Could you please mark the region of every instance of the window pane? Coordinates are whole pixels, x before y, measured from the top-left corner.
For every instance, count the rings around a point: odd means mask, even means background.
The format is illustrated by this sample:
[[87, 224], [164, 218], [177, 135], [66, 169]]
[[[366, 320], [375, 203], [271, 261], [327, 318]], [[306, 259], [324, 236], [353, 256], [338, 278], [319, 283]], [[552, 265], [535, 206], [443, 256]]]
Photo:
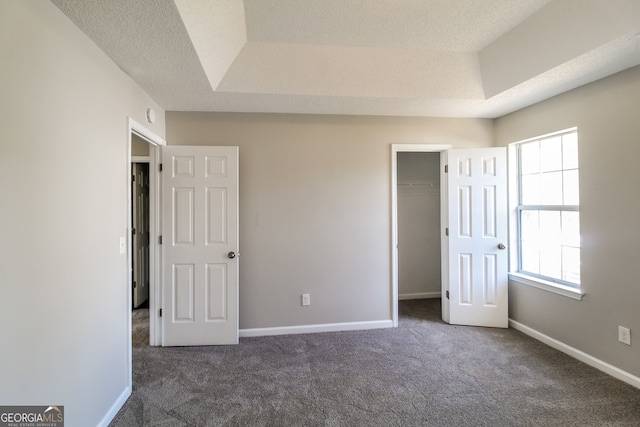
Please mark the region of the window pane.
[[548, 246], [546, 245], [559, 246], [561, 243], [561, 211], [539, 211], [540, 225], [540, 232], [539, 239], [544, 243], [540, 246]]
[[568, 246], [579, 248], [580, 246], [580, 235], [579, 212], [567, 211], [562, 212], [562, 246]]
[[531, 210], [526, 210], [521, 212], [521, 223], [520, 237], [523, 242], [534, 241], [538, 241], [540, 233], [539, 230], [539, 212]]
[[542, 172], [553, 171], [557, 171], [562, 169], [562, 149], [561, 136], [545, 139], [540, 141], [540, 168]]
[[563, 183], [564, 205], [579, 205], [579, 174], [577, 169], [562, 172], [563, 174]]
[[540, 170], [540, 162], [539, 145], [537, 141], [533, 142], [520, 145], [521, 174], [525, 175], [533, 173], [538, 173]]
[[562, 280], [576, 284], [580, 284], [580, 249], [571, 247], [562, 247], [562, 262], [563, 266], [562, 271]]
[[540, 274], [539, 260], [540, 252], [539, 247], [537, 241], [528, 241], [521, 243], [521, 270], [527, 272], [536, 274]]
[[561, 280], [561, 249], [560, 245], [546, 244], [541, 246], [540, 255], [540, 274], [551, 278]]
[[533, 175], [522, 176], [522, 180], [521, 197], [522, 197], [521, 204], [526, 205], [535, 205], [540, 204], [540, 175], [537, 174]]
[[540, 221], [540, 274], [557, 279], [561, 279], [561, 216], [559, 211], [539, 211]]
[[521, 210], [520, 235], [521, 240], [520, 244], [521, 250], [521, 263], [520, 270], [536, 274], [539, 274], [539, 245], [540, 241], [539, 218], [539, 212], [532, 210]]
[[540, 204], [545, 205], [562, 205], [563, 199], [563, 185], [562, 180], [563, 176], [563, 172], [550, 172], [541, 174], [540, 195]]
[[563, 141], [563, 169], [571, 169], [578, 168], [578, 143], [577, 132], [573, 132], [568, 134], [563, 135], [562, 139]]

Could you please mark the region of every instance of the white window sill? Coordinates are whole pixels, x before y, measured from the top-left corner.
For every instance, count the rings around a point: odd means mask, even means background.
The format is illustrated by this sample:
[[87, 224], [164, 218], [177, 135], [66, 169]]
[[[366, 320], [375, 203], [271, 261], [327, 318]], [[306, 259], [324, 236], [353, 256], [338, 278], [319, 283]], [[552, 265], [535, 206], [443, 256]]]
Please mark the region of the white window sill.
[[518, 273], [509, 273], [509, 279], [515, 282], [551, 292], [570, 298], [577, 300], [581, 300], [584, 294], [578, 289], [529, 276]]

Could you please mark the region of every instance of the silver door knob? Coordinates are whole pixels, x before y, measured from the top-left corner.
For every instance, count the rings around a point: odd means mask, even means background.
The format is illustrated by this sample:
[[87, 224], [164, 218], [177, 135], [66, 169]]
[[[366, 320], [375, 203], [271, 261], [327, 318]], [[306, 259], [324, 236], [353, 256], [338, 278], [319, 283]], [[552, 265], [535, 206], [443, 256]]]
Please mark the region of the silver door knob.
[[232, 251], [231, 250], [228, 254], [228, 258], [232, 259], [236, 257], [236, 253]]
[[497, 247], [498, 247], [499, 250], [504, 250], [506, 247], [503, 243], [499, 243]]

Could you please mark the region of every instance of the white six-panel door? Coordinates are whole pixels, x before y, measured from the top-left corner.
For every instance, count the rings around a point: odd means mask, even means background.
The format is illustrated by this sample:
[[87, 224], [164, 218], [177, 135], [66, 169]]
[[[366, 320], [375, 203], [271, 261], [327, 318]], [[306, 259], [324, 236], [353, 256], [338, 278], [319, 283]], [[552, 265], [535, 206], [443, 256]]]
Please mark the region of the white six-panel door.
[[481, 149], [470, 149], [448, 150], [449, 243], [449, 323], [454, 324], [496, 327], [508, 327], [508, 278], [507, 274], [508, 254], [506, 247], [508, 237], [507, 210], [507, 169], [505, 148], [485, 148]]
[[172, 346], [238, 344], [238, 277], [239, 271], [238, 256], [238, 147], [203, 147], [167, 146], [163, 149], [162, 195], [163, 199], [162, 232], [163, 269], [162, 314], [162, 346]]

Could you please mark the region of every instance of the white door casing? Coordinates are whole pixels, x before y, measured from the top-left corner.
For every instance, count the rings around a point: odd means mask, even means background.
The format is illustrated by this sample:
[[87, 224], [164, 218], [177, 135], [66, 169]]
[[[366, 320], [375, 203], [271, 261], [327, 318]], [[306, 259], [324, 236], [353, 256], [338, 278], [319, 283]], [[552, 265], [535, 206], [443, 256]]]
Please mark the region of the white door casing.
[[162, 235], [163, 239], [162, 346], [238, 344], [238, 282], [239, 278], [238, 249], [239, 242], [238, 221], [238, 147], [206, 147], [166, 146], [163, 150], [162, 192], [163, 198]]
[[508, 327], [508, 251], [504, 249], [508, 241], [507, 204], [507, 169], [505, 148], [484, 148], [480, 149], [457, 149], [448, 151], [448, 235], [449, 323], [454, 324], [493, 327]]

